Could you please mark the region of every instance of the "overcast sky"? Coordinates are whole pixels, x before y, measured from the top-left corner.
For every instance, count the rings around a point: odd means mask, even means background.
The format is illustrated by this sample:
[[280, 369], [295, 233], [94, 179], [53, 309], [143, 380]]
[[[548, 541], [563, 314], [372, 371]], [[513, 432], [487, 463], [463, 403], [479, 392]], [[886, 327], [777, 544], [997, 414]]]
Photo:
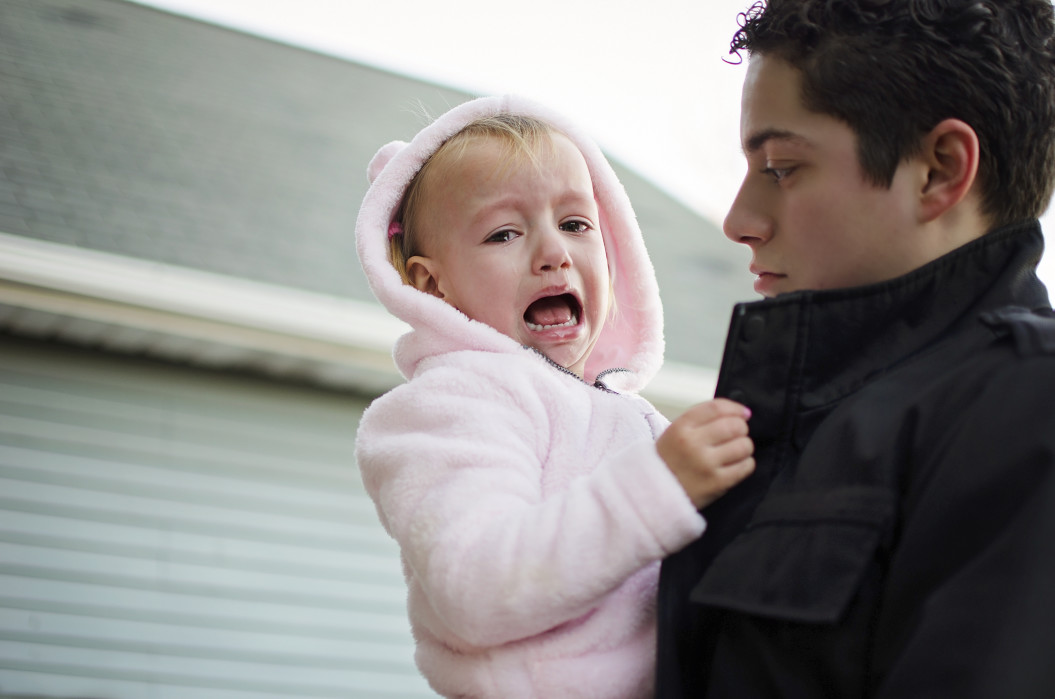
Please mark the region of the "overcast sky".
[[[535, 0], [531, 3], [501, 3], [485, 0], [133, 0], [478, 94], [519, 93], [555, 107], [588, 128], [604, 149], [719, 225], [734, 196], [745, 168], [738, 141], [739, 96], [745, 67], [724, 62], [738, 16], [753, 0]], [[1052, 252], [1041, 263], [1041, 278], [1055, 291], [1055, 256]], [[1055, 212], [1044, 217], [1045, 229], [1055, 231]]]

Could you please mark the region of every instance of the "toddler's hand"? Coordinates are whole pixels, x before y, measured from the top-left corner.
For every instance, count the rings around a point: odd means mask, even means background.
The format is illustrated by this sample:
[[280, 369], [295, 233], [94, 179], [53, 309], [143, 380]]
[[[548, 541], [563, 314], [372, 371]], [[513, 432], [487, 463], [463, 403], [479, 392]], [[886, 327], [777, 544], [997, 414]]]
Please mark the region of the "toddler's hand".
[[739, 403], [720, 398], [694, 405], [675, 420], [657, 440], [656, 449], [696, 507], [701, 508], [711, 503], [754, 471], [753, 443], [748, 434], [749, 409]]

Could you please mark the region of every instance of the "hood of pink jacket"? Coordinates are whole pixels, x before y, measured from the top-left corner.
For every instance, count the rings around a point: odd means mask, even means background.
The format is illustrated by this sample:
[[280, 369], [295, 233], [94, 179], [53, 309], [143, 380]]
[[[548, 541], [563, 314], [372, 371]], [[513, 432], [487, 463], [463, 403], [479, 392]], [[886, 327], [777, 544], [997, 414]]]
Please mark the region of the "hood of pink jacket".
[[403, 376], [412, 377], [421, 361], [435, 355], [462, 350], [505, 352], [520, 351], [519, 343], [486, 325], [472, 320], [443, 301], [403, 283], [388, 257], [388, 228], [396, 213], [408, 184], [430, 155], [448, 138], [476, 118], [501, 113], [515, 113], [538, 117], [569, 137], [582, 153], [590, 171], [600, 214], [600, 224], [616, 300], [616, 311], [607, 321], [587, 363], [584, 378], [591, 382], [605, 369], [625, 369], [617, 387], [634, 392], [645, 386], [661, 366], [664, 348], [662, 308], [654, 271], [627, 195], [607, 160], [593, 141], [566, 118], [537, 103], [513, 96], [478, 98], [455, 107], [421, 130], [410, 142], [394, 141], [383, 146], [367, 166], [370, 183], [356, 222], [357, 252], [373, 293], [392, 314], [408, 323], [413, 329], [398, 340], [393, 356]]

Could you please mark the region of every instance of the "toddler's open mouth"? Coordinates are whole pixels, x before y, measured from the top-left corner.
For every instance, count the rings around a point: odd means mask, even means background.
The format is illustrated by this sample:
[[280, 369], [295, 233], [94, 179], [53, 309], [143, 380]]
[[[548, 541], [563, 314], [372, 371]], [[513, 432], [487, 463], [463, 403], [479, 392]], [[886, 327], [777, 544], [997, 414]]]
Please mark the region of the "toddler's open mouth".
[[581, 303], [571, 294], [566, 293], [554, 296], [547, 296], [534, 301], [527, 309], [524, 314], [524, 319], [530, 330], [541, 331], [559, 327], [571, 327], [577, 325], [581, 316]]

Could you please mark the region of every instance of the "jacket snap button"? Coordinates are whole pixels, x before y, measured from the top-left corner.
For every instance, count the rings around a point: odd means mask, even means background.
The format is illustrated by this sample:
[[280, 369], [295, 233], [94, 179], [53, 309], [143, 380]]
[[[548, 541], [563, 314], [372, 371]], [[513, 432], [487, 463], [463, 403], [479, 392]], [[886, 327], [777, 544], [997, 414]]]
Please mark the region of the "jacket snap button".
[[746, 342], [750, 342], [760, 337], [763, 333], [765, 329], [765, 319], [760, 315], [750, 315], [744, 322], [742, 328], [742, 339]]

